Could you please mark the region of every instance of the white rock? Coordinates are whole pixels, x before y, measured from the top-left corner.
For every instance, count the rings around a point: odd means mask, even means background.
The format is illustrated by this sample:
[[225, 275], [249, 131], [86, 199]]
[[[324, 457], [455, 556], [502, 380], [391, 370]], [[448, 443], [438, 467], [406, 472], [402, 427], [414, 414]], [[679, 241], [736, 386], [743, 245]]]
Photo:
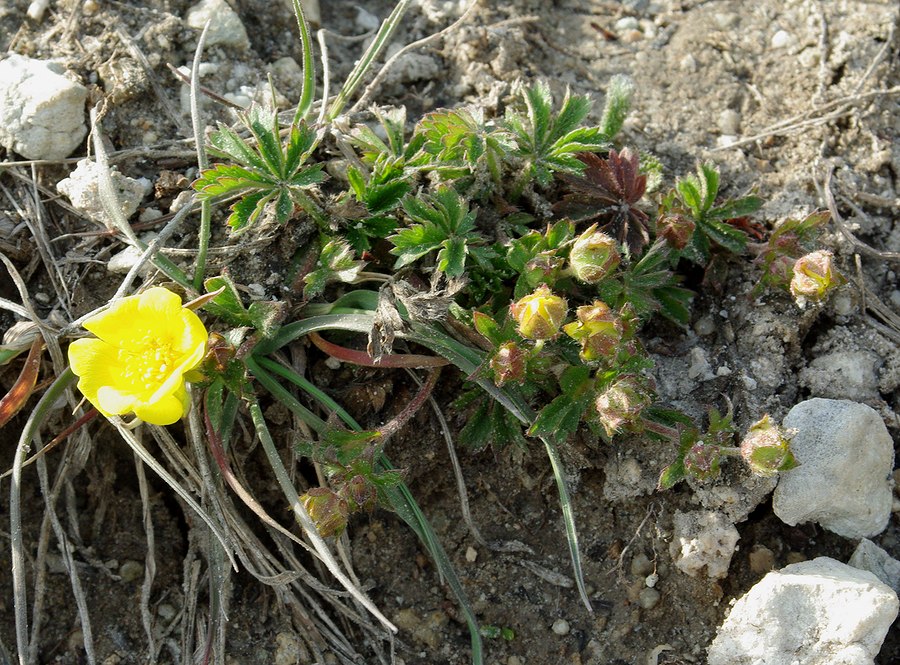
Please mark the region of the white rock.
[[801, 465], [781, 475], [773, 497], [773, 510], [780, 519], [790, 525], [812, 521], [835, 533], [848, 538], [872, 537], [884, 530], [890, 517], [892, 497], [893, 442], [878, 413], [868, 406], [851, 401], [814, 398], [794, 406], [784, 420], [784, 427], [798, 430], [791, 443], [791, 448]]
[[[102, 223], [108, 228], [116, 227], [104, 209], [99, 193], [99, 180], [103, 169], [94, 161], [87, 159], [78, 160], [76, 169], [66, 178], [57, 183], [57, 190], [68, 197], [74, 207], [90, 218]], [[151, 189], [151, 182], [145, 178], [137, 180], [127, 177], [114, 170], [110, 174], [123, 215], [126, 219], [135, 213], [142, 199]]]
[[688, 370], [688, 377], [692, 379], [698, 379], [702, 381], [706, 381], [716, 377], [713, 373], [705, 350], [700, 347], [693, 347], [690, 352], [690, 356], [691, 364]]
[[779, 30], [771, 37], [771, 47], [777, 49], [784, 48], [793, 45], [797, 39], [792, 34], [784, 30]]
[[873, 575], [826, 557], [787, 566], [781, 570], [769, 573], [733, 606], [729, 615], [720, 627], [708, 653], [708, 665], [872, 665], [888, 630], [898, 612], [898, 596]]
[[669, 546], [670, 552], [676, 566], [688, 575], [695, 577], [704, 571], [709, 578], [720, 579], [725, 577], [739, 537], [738, 531], [730, 521], [722, 514], [714, 511], [695, 511], [687, 513], [676, 511], [674, 518], [674, 536]]
[[87, 96], [87, 88], [63, 76], [49, 63], [14, 54], [0, 63], [0, 144], [28, 159], [43, 159], [54, 160], [68, 157], [81, 142], [86, 134], [84, 107]]
[[883, 361], [878, 355], [868, 350], [843, 349], [815, 357], [799, 374], [800, 383], [811, 390], [815, 394], [825, 397], [861, 401], [879, 399], [877, 371]]
[[741, 117], [740, 113], [732, 109], [724, 109], [719, 115], [717, 120], [718, 128], [723, 135], [738, 135], [740, 131]]
[[893, 558], [884, 550], [868, 539], [862, 539], [849, 560], [847, 565], [873, 573], [881, 581], [892, 588], [896, 593], [900, 594], [900, 561]]
[[239, 49], [245, 49], [249, 47], [249, 39], [245, 28], [236, 12], [223, 0], [203, 0], [192, 7], [187, 12], [186, 21], [189, 26], [202, 31], [207, 21], [211, 21], [205, 42], [207, 46], [219, 45], [235, 47]]

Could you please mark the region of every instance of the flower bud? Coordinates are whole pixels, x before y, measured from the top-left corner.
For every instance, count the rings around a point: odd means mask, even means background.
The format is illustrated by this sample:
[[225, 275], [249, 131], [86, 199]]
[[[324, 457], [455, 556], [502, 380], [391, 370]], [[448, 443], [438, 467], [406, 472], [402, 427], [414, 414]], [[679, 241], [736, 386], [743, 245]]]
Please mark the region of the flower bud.
[[719, 446], [714, 444], [709, 444], [701, 440], [691, 446], [686, 453], [683, 462], [686, 474], [698, 480], [705, 480], [716, 477], [719, 473], [720, 469], [721, 452]]
[[652, 391], [646, 380], [632, 375], [625, 375], [609, 387], [596, 398], [595, 407], [598, 414], [600, 423], [610, 437], [624, 429], [639, 431], [640, 427], [638, 419], [643, 409], [652, 403]]
[[525, 378], [527, 354], [514, 342], [506, 342], [499, 347], [495, 355], [491, 358], [489, 365], [494, 374], [495, 384], [499, 387], [510, 381], [522, 384]]
[[797, 462], [790, 449], [790, 441], [792, 433], [772, 422], [770, 416], [766, 415], [752, 426], [740, 445], [741, 455], [750, 468], [755, 474], [766, 477], [774, 475], [779, 472], [789, 470], [797, 466]]
[[661, 216], [657, 221], [657, 236], [665, 239], [669, 245], [675, 249], [680, 250], [684, 249], [688, 243], [695, 229], [695, 222], [683, 214], [669, 213]]
[[328, 488], [311, 488], [311, 489], [300, 497], [306, 510], [314, 522], [321, 536], [326, 537], [338, 535], [346, 528], [349, 509], [347, 501]]
[[587, 362], [604, 360], [611, 361], [617, 356], [619, 347], [623, 337], [623, 322], [603, 301], [595, 301], [592, 305], [579, 307], [576, 312], [577, 321], [568, 324], [563, 327], [564, 332], [573, 339], [581, 342], [582, 348], [580, 354], [582, 359]]
[[531, 294], [510, 305], [510, 314], [516, 322], [518, 331], [523, 337], [534, 340], [546, 340], [555, 338], [559, 333], [560, 327], [566, 316], [568, 310], [566, 300], [553, 294], [547, 286], [543, 284]]
[[613, 271], [619, 264], [621, 259], [614, 238], [604, 233], [596, 231], [596, 223], [589, 228], [577, 238], [570, 252], [569, 259], [572, 272], [578, 280], [590, 284], [597, 283]]
[[357, 474], [348, 479], [339, 490], [338, 495], [347, 502], [349, 509], [354, 512], [361, 510], [365, 510], [369, 511], [374, 510], [377, 502], [377, 489], [364, 476]]
[[790, 285], [790, 290], [798, 305], [802, 307], [808, 302], [821, 302], [825, 297], [827, 293], [843, 283], [843, 279], [834, 266], [834, 258], [832, 252], [825, 250], [819, 250], [798, 258], [793, 267], [793, 275]]
[[525, 268], [522, 274], [527, 284], [532, 287], [548, 281], [552, 283], [556, 280], [558, 272], [562, 264], [562, 260], [552, 251], [545, 251], [537, 254], [525, 264]]

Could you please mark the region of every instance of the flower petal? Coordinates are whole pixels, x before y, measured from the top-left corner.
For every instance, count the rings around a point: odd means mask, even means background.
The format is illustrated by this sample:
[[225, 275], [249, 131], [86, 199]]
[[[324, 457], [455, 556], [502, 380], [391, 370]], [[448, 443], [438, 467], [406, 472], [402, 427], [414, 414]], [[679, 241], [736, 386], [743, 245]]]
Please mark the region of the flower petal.
[[177, 294], [160, 287], [154, 287], [141, 294], [124, 298], [116, 302], [108, 309], [85, 321], [83, 326], [98, 337], [117, 347], [137, 351], [144, 345], [146, 339], [158, 334], [161, 322], [165, 328], [165, 323], [177, 318], [181, 309], [181, 299]]
[[183, 385], [179, 390], [148, 402], [142, 402], [135, 405], [134, 410], [136, 416], [147, 423], [158, 425], [170, 425], [181, 419], [189, 411], [190, 401], [186, 390]]
[[107, 416], [112, 415], [123, 415], [131, 412], [134, 407], [137, 398], [133, 395], [121, 392], [117, 389], [111, 386], [101, 386], [97, 392], [97, 400], [94, 404], [100, 412]]

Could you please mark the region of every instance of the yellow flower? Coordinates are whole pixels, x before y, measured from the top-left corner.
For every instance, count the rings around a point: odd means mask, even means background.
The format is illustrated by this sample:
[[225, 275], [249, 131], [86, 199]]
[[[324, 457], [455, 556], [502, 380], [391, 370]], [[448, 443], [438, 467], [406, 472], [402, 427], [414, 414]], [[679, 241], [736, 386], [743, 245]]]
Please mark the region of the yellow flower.
[[122, 299], [103, 312], [86, 320], [83, 326], [98, 337], [76, 340], [70, 345], [68, 355], [72, 371], [79, 377], [78, 388], [97, 410], [105, 416], [133, 413], [140, 419], [151, 424], [166, 425], [174, 423], [186, 414], [190, 406], [184, 375], [199, 365], [205, 354], [208, 334], [203, 324], [194, 312], [184, 308], [178, 295], [164, 288], [154, 287], [141, 294]]

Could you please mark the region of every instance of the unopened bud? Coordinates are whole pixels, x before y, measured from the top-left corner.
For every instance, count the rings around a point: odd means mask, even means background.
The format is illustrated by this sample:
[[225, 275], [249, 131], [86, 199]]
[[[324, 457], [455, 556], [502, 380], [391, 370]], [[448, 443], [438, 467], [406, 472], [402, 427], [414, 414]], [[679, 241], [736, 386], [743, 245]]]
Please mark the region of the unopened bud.
[[497, 386], [501, 386], [508, 382], [522, 383], [525, 377], [527, 354], [514, 342], [506, 342], [500, 346], [495, 354], [490, 360], [489, 365], [494, 374], [494, 381]]
[[699, 480], [704, 480], [716, 477], [719, 473], [720, 469], [721, 452], [719, 446], [714, 444], [708, 444], [701, 439], [689, 448], [683, 460], [684, 468], [687, 475]]
[[793, 267], [793, 275], [790, 285], [791, 292], [798, 304], [802, 307], [808, 302], [820, 302], [825, 298], [827, 293], [843, 283], [843, 277], [835, 270], [833, 253], [826, 250], [819, 250], [798, 258]]
[[790, 449], [790, 441], [792, 433], [772, 422], [769, 416], [765, 415], [761, 420], [753, 424], [740, 445], [741, 455], [750, 468], [755, 474], [766, 477], [795, 468], [799, 464]]
[[346, 528], [349, 509], [347, 501], [328, 488], [310, 488], [300, 499], [307, 512], [315, 523], [320, 535], [324, 537], [338, 535]]
[[354, 512], [362, 510], [372, 511], [375, 507], [377, 502], [377, 491], [371, 482], [361, 475], [357, 474], [347, 480], [339, 490], [338, 495], [347, 502], [350, 511]]
[[669, 213], [661, 216], [657, 221], [657, 236], [664, 238], [671, 247], [678, 250], [684, 249], [687, 245], [695, 229], [695, 222], [683, 214]]
[[510, 305], [510, 314], [516, 322], [518, 331], [523, 337], [534, 340], [546, 340], [555, 338], [558, 334], [568, 311], [566, 300], [553, 294], [546, 285], [541, 285], [531, 294]]
[[571, 269], [577, 279], [588, 284], [595, 284], [611, 273], [619, 264], [621, 259], [614, 238], [604, 233], [596, 231], [596, 224], [589, 228], [577, 238], [570, 252], [569, 258]]
[[623, 335], [623, 322], [603, 301], [595, 301], [592, 305], [579, 307], [576, 312], [577, 321], [568, 324], [563, 327], [564, 333], [582, 344], [580, 356], [587, 362], [603, 360], [611, 360], [616, 357]]
[[554, 252], [540, 252], [527, 262], [524, 270], [522, 274], [527, 284], [533, 286], [548, 282], [555, 282], [557, 275], [562, 264], [562, 260], [556, 256]]
[[611, 438], [615, 433], [625, 430], [640, 431], [639, 417], [644, 408], [652, 404], [652, 391], [644, 379], [631, 375], [627, 375], [622, 377], [597, 397], [595, 404], [600, 423]]

